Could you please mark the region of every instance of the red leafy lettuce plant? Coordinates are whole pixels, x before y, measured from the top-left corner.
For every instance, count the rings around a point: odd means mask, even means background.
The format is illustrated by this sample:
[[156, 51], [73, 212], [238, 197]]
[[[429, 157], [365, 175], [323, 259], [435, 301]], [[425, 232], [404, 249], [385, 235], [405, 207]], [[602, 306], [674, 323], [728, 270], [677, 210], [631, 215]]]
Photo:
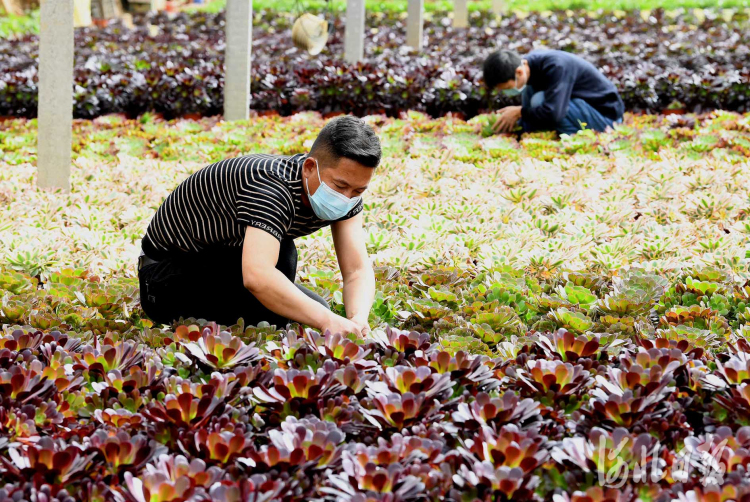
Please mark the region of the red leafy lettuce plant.
[[0, 456], [0, 462], [9, 478], [18, 481], [32, 480], [37, 488], [45, 484], [61, 487], [85, 476], [95, 454], [88, 454], [76, 446], [67, 444], [62, 439], [56, 440], [48, 437], [40, 438], [36, 445], [29, 445], [20, 449], [12, 448], [8, 450], [10, 460]]
[[136, 502], [164, 502], [182, 500], [190, 500], [192, 496], [202, 492], [204, 488], [209, 488], [222, 478], [222, 471], [217, 467], [211, 467], [207, 468], [205, 463], [197, 458], [189, 462], [184, 456], [160, 455], [155, 463], [147, 464], [145, 471], [140, 477], [135, 477], [129, 472], [125, 472], [124, 477], [127, 489], [126, 496]]
[[268, 431], [271, 444], [261, 447], [259, 451], [250, 451], [247, 462], [259, 469], [275, 467], [282, 467], [287, 468], [304, 465], [310, 467], [323, 468], [336, 461], [341, 453], [340, 446], [345, 437], [335, 424], [313, 418], [298, 420], [293, 417], [288, 417], [281, 425], [281, 429]]
[[457, 410], [452, 415], [452, 420], [457, 424], [472, 429], [491, 424], [496, 425], [511, 423], [522, 424], [538, 416], [540, 412], [540, 404], [529, 398], [521, 399], [511, 391], [507, 391], [500, 397], [491, 397], [486, 393], [480, 393], [469, 403], [459, 403]]
[[215, 370], [226, 370], [231, 369], [241, 364], [247, 364], [259, 358], [261, 353], [253, 344], [247, 345], [239, 338], [226, 331], [218, 332], [217, 325], [213, 324], [204, 328], [201, 337], [195, 342], [188, 342], [184, 344], [187, 351], [199, 362]]

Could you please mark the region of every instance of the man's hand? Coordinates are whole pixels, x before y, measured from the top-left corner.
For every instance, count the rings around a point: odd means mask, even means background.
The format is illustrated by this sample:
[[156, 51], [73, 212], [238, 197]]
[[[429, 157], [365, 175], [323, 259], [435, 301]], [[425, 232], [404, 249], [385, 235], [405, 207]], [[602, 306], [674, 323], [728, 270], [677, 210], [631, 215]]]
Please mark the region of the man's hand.
[[521, 106], [511, 106], [501, 109], [498, 113], [498, 118], [493, 127], [493, 131], [496, 133], [506, 132], [510, 132], [521, 117]]
[[361, 327], [355, 322], [333, 313], [331, 313], [326, 323], [321, 328], [321, 334], [328, 330], [333, 334], [339, 333], [343, 336], [353, 333], [359, 337], [362, 336]]
[[350, 319], [359, 327], [361, 334], [363, 337], [370, 333], [370, 328], [368, 319], [366, 315], [361, 316], [354, 316]]

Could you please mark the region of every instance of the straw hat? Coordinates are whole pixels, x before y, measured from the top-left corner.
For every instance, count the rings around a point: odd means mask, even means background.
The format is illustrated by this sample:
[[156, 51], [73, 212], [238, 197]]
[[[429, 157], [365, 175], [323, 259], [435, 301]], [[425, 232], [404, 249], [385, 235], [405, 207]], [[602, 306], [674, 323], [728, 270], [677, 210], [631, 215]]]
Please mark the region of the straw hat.
[[328, 22], [324, 19], [306, 12], [298, 18], [295, 22], [292, 29], [292, 36], [294, 44], [299, 48], [306, 51], [311, 55], [318, 55], [326, 45], [328, 37]]

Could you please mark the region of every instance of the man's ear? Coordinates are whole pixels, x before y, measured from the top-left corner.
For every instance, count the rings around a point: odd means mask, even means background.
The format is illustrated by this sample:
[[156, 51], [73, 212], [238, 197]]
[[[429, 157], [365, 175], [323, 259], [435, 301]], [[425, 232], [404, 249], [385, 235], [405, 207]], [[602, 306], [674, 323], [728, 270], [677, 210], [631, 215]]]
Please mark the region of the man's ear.
[[308, 156], [303, 163], [303, 170], [308, 173], [315, 170], [316, 168], [316, 161], [317, 160], [312, 157]]

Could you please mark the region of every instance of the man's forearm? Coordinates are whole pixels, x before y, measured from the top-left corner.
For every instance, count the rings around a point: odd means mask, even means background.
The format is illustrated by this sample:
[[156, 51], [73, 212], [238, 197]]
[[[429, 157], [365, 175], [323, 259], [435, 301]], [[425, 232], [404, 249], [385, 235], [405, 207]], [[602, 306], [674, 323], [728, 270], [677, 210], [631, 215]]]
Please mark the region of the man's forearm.
[[297, 322], [319, 329], [326, 325], [330, 312], [324, 306], [309, 298], [303, 293], [279, 270], [272, 269], [256, 275], [248, 285], [246, 281], [246, 288], [267, 308], [277, 314]]
[[375, 290], [375, 280], [373, 270], [371, 266], [366, 266], [361, 270], [351, 274], [351, 277], [344, 277], [343, 296], [347, 317], [351, 319], [358, 317], [365, 319], [368, 317], [374, 300]]

